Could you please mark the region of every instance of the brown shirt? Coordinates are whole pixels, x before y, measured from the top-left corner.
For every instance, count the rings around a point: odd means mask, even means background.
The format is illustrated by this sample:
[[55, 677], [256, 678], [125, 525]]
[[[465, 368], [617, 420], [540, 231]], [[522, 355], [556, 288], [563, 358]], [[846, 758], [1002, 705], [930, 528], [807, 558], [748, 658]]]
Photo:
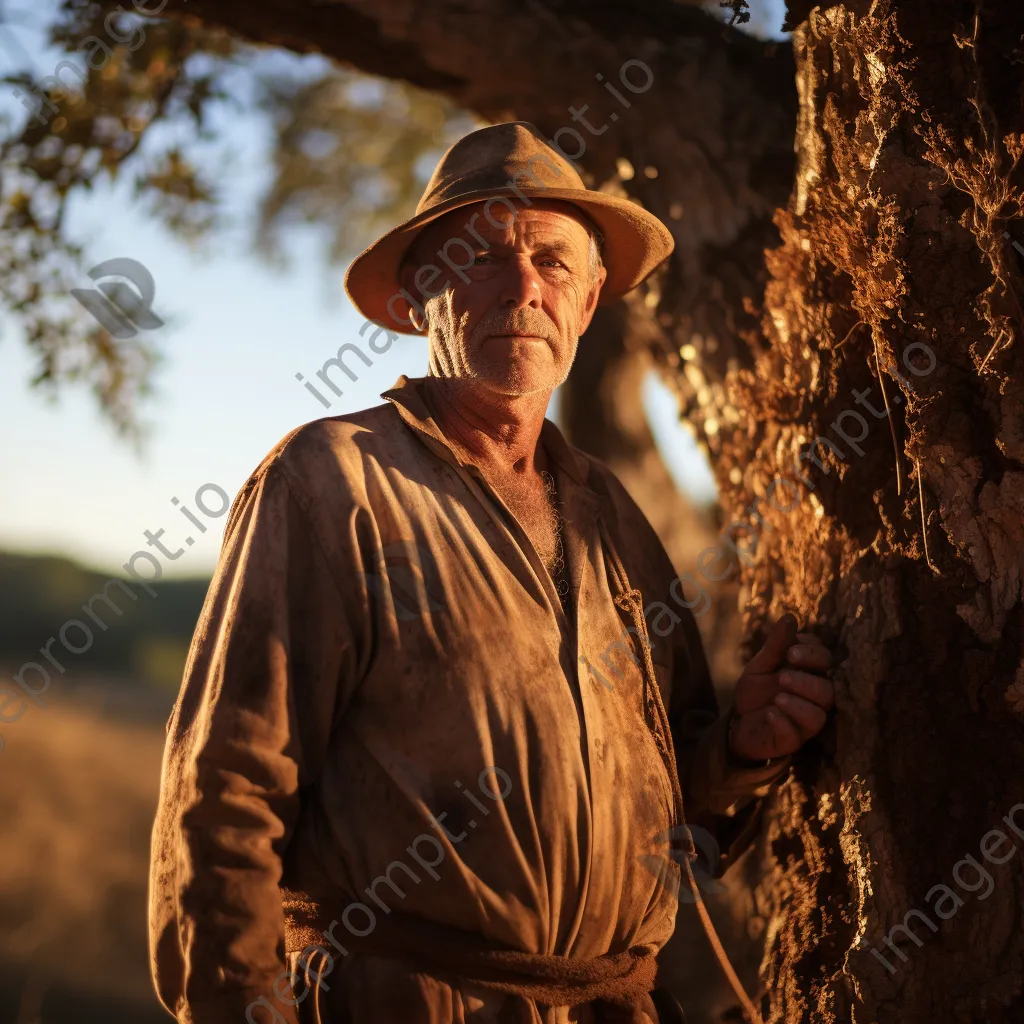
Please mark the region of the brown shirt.
[[[644, 604], [657, 680], [671, 721], [688, 819], [715, 832], [726, 863], [748, 843], [758, 805], [749, 798], [780, 771], [732, 768], [698, 631], [658, 537], [610, 470], [567, 444], [548, 420], [542, 432], [562, 504], [569, 596], [563, 609], [551, 577], [522, 529], [475, 467], [460, 462], [429, 415], [414, 382], [402, 376], [381, 407], [306, 424], [281, 441], [243, 487], [232, 506], [220, 561], [191, 648], [182, 690], [170, 721], [153, 847], [150, 924], [152, 965], [160, 998], [179, 1021], [206, 1024], [323, 1019], [327, 1024], [499, 1020], [518, 999], [444, 981], [385, 956], [335, 950], [316, 991], [288, 987], [286, 950], [296, 949], [280, 888], [309, 894], [345, 922], [332, 933], [345, 950], [391, 910], [471, 934], [489, 946], [587, 959], [647, 942], [659, 948], [673, 931], [679, 866], [665, 861], [668, 883], [651, 871], [651, 855], [662, 851], [674, 804], [668, 774], [644, 715], [642, 663], [609, 581], [599, 516]], [[587, 1018], [565, 1008], [520, 1007], [511, 1019], [555, 1022]]]

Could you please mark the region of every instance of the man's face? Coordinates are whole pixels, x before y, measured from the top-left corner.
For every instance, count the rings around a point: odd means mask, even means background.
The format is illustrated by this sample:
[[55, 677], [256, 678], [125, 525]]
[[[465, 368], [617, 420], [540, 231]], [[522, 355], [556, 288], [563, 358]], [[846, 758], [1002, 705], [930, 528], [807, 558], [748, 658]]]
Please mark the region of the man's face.
[[[485, 216], [483, 202], [458, 209], [433, 222], [417, 237], [413, 256], [402, 272], [402, 286], [424, 303], [433, 374], [475, 382], [503, 395], [516, 396], [552, 391], [567, 378], [580, 336], [590, 322], [607, 271], [602, 267], [592, 273], [589, 233], [569, 203], [535, 200], [530, 206], [514, 200], [490, 203], [490, 217]], [[450, 270], [438, 255], [452, 238], [465, 241], [447, 249], [459, 270]], [[442, 271], [437, 276], [422, 268], [432, 264]], [[417, 327], [423, 321], [412, 312]]]

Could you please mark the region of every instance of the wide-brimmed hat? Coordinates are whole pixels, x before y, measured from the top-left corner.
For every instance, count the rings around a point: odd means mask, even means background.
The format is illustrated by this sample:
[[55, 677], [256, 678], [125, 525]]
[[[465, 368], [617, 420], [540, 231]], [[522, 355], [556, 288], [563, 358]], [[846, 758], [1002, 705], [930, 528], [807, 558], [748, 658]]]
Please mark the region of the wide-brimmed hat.
[[[660, 220], [633, 201], [587, 189], [574, 166], [545, 140], [530, 122], [507, 122], [482, 128], [463, 137], [445, 152], [421, 198], [413, 217], [384, 234], [353, 261], [345, 276], [345, 288], [354, 305], [369, 320], [408, 331], [409, 298], [419, 304], [423, 295], [403, 293], [398, 270], [417, 233], [437, 218], [460, 207], [494, 198], [496, 202], [484, 207], [493, 224], [509, 222], [509, 205], [501, 197], [538, 198], [571, 202], [581, 208], [603, 234], [602, 258], [607, 274], [599, 302], [609, 304], [642, 282], [674, 249], [673, 237]], [[448, 273], [467, 266], [465, 248], [448, 254]], [[425, 261], [446, 270], [443, 256], [424, 256]], [[463, 237], [460, 224], [452, 237]]]

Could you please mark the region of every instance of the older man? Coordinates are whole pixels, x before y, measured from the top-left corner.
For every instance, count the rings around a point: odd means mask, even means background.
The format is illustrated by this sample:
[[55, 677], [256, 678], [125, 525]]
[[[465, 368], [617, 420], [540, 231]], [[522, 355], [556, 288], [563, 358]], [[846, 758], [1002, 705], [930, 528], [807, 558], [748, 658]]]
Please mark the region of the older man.
[[182, 1023], [448, 1024], [452, 1022], [659, 1022], [653, 957], [673, 932], [679, 867], [651, 872], [649, 853], [687, 817], [713, 831], [728, 863], [756, 829], [758, 799], [802, 742], [822, 728], [832, 697], [828, 651], [784, 616], [737, 685], [734, 708], [719, 716], [697, 628], [669, 559], [648, 523], [608, 469], [569, 445], [544, 416], [552, 391], [565, 380], [594, 308], [634, 287], [672, 250], [671, 236], [655, 217], [625, 200], [586, 190], [575, 170], [523, 122], [483, 128], [461, 140], [443, 157], [414, 218], [385, 235], [354, 262], [345, 283], [358, 309], [380, 324], [403, 324], [429, 336], [430, 376], [399, 380], [382, 406], [305, 425], [282, 440], [247, 482], [232, 507], [220, 563], [198, 627], [169, 733], [153, 852], [150, 923], [153, 968], [161, 1000]]

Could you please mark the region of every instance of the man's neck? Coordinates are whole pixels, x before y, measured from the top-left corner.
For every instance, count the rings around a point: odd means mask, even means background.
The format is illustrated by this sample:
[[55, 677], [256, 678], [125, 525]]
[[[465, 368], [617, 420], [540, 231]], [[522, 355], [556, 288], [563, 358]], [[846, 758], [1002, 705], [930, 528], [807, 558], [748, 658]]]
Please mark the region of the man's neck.
[[525, 396], [511, 396], [500, 394], [462, 381], [430, 376], [424, 380], [425, 399], [436, 423], [449, 441], [473, 462], [501, 473], [520, 473], [547, 468], [543, 449], [538, 443], [550, 394], [542, 393]]

